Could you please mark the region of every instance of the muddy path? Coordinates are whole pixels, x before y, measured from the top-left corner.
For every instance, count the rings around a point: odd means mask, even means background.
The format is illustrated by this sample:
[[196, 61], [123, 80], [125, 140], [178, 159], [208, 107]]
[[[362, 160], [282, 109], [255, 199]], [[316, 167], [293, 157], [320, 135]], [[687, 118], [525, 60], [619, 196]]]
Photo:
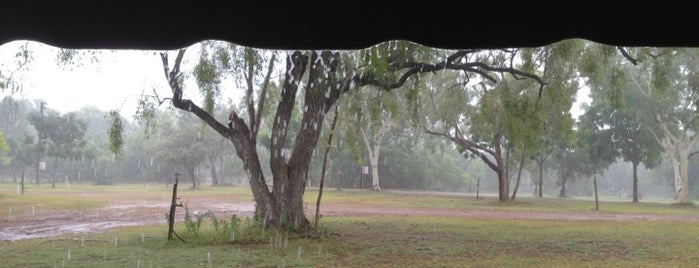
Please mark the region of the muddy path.
[[[12, 217], [6, 217], [0, 220], [0, 241], [53, 237], [63, 235], [77, 235], [89, 233], [99, 233], [111, 228], [117, 227], [161, 224], [166, 225], [167, 221], [165, 216], [170, 207], [170, 202], [119, 201], [121, 202], [87, 210], [77, 211], [56, 211], [24, 212]], [[586, 213], [515, 211], [497, 210], [429, 209], [385, 206], [377, 207], [354, 205], [332, 204], [322, 204], [320, 213], [326, 216], [373, 216], [377, 215], [457, 217], [467, 219], [519, 219], [542, 220], [569, 220], [573, 221], [590, 220], [615, 221], [643, 220], [654, 221], [692, 221], [699, 222], [699, 215], [618, 214], [605, 212], [590, 212]], [[254, 205], [251, 201], [223, 201], [219, 199], [208, 197], [200, 197], [187, 199], [187, 205], [190, 212], [195, 215], [209, 211], [220, 217], [227, 218], [234, 214], [244, 218], [252, 216]], [[178, 207], [176, 215], [176, 221], [181, 222], [184, 218], [185, 213], [184, 209]], [[315, 210], [315, 205], [310, 205], [306, 208], [310, 219]]]

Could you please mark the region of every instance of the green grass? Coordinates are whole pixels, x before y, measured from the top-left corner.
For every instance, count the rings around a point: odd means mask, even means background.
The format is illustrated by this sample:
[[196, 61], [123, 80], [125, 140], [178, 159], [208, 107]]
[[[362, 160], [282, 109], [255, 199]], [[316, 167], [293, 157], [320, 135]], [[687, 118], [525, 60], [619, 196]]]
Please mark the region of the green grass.
[[[112, 229], [100, 234], [77, 234], [49, 238], [0, 242], [1, 267], [321, 267], [696, 267], [699, 263], [699, 223], [691, 221], [662, 221], [632, 220], [628, 221], [479, 219], [454, 217], [385, 215], [381, 216], [324, 216], [321, 221], [322, 235], [301, 238], [293, 234], [256, 228], [244, 220], [233, 241], [227, 236], [222, 237], [206, 222], [198, 234], [187, 233], [181, 220], [176, 226], [177, 233], [191, 243], [175, 240], [167, 242], [167, 224]], [[386, 208], [401, 208], [471, 210], [536, 211], [590, 213], [594, 205], [590, 200], [521, 198], [514, 202], [499, 202], [493, 198], [477, 199], [467, 196], [346, 190], [338, 191], [331, 190], [324, 193], [323, 205], [337, 204]], [[83, 206], [91, 206], [118, 201], [122, 198], [160, 198], [168, 189], [161, 185], [144, 192], [144, 185], [120, 185], [108, 186], [74, 185], [71, 190], [36, 187], [24, 196], [17, 195], [10, 184], [0, 184], [0, 212], [7, 211], [8, 206], [41, 205], [47, 208], [78, 210]], [[644, 202], [639, 204], [606, 201], [601, 203], [601, 213], [699, 215], [696, 206]], [[197, 191], [182, 189], [181, 195], [200, 195], [223, 200], [252, 200], [247, 187], [205, 187]], [[317, 190], [309, 189], [305, 202], [315, 204]], [[12, 220], [1, 220], [0, 225], [12, 224]], [[230, 215], [216, 215], [227, 220]]]
[[[442, 209], [469, 210], [539, 211], [544, 212], [564, 212], [593, 213], [594, 200], [575, 198], [546, 198], [518, 197], [515, 201], [501, 202], [495, 197], [477, 199], [473, 196], [432, 193], [427, 194], [418, 192], [395, 192], [391, 191], [379, 192], [348, 190], [337, 191], [333, 190], [325, 190], [321, 205], [335, 203], [359, 206], [376, 206], [427, 209], [437, 208]], [[651, 214], [662, 215], [699, 215], [699, 207], [692, 205], [683, 205], [667, 202], [648, 202], [632, 203], [628, 201], [609, 200], [600, 202], [600, 213], [607, 213]], [[314, 204], [318, 194], [317, 189], [308, 189], [306, 195], [305, 200]]]

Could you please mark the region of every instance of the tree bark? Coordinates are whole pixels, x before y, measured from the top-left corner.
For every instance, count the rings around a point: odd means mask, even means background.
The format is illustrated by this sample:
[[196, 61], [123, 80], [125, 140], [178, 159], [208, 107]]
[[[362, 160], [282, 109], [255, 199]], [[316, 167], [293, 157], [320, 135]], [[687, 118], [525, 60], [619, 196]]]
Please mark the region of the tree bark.
[[686, 129], [676, 136], [670, 131], [665, 123], [657, 113], [656, 116], [656, 122], [658, 123], [663, 134], [662, 138], [657, 135], [651, 130], [656, 140], [666, 152], [671, 161], [674, 177], [674, 181], [677, 199], [679, 203], [688, 203], [689, 199], [688, 166], [688, 160], [690, 155], [690, 151], [699, 141], [699, 135], [695, 134], [690, 140], [687, 136], [687, 129]]
[[216, 157], [212, 156], [210, 156], [210, 171], [212, 179], [212, 185], [218, 185], [219, 183], [218, 177], [216, 169]]
[[595, 206], [595, 210], [598, 211], [599, 209], [598, 191], [597, 183], [596, 172], [593, 172], [593, 184], [594, 190]]
[[565, 198], [566, 196], [566, 190], [567, 176], [565, 176], [566, 171], [565, 173], [564, 169], [567, 168], [564, 164], [559, 171], [560, 176], [561, 186], [558, 197]]
[[537, 192], [538, 197], [543, 197], [543, 181], [544, 165], [546, 160], [550, 155], [550, 151], [547, 152], [547, 153], [542, 156], [537, 157], [536, 160], [539, 172], [538, 179], [538, 194]]
[[380, 151], [381, 144], [385, 135], [390, 129], [392, 122], [388, 119], [383, 119], [379, 128], [374, 135], [373, 140], [370, 141], [368, 137], [367, 132], [363, 127], [360, 127], [360, 131], [362, 135], [362, 140], [363, 140], [369, 156], [371, 169], [372, 179], [372, 190], [377, 191], [381, 191], [380, 183], [380, 179], [378, 165], [379, 161]]
[[54, 161], [53, 167], [52, 178], [52, 188], [55, 188], [55, 182], [57, 174], [58, 164], [59, 166], [59, 161], [57, 157], [56, 157]]
[[523, 149], [522, 154], [522, 158], [521, 156], [518, 172], [518, 174], [515, 186], [511, 199], [514, 200], [515, 200], [519, 185], [520, 185], [520, 182], [523, 166], [526, 155], [526, 145]]
[[639, 202], [638, 191], [638, 180], [637, 173], [638, 161], [632, 161], [633, 171], [633, 203], [637, 203]]
[[197, 180], [194, 170], [195, 169], [193, 166], [187, 165], [186, 169], [188, 174], [190, 177], [192, 184], [191, 190], [192, 189], [198, 189]]
[[495, 159], [497, 168], [496, 172], [499, 178], [499, 186], [498, 184], [499, 192], [499, 201], [507, 201], [509, 196], [509, 180], [505, 165], [503, 160], [502, 153], [502, 142], [503, 136], [499, 133], [497, 133], [493, 135], [494, 137], [494, 142], [495, 154], [493, 155]]

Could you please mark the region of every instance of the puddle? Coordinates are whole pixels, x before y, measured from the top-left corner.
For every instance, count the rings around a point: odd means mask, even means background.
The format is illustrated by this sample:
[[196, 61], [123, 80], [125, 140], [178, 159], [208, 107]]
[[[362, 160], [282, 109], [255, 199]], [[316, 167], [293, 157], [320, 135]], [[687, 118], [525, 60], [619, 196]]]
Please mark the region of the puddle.
[[[44, 238], [65, 235], [99, 233], [115, 227], [121, 227], [162, 224], [166, 226], [165, 214], [169, 212], [170, 204], [163, 202], [156, 203], [142, 203], [116, 204], [84, 212], [66, 211], [53, 211], [41, 213], [41, 216], [34, 217], [28, 216], [19, 218], [3, 219], [0, 223], [0, 241], [6, 241], [27, 239]], [[189, 212], [195, 215], [209, 211], [220, 217], [228, 218], [233, 214], [243, 217], [253, 216], [254, 204], [197, 203], [189, 201], [188, 206]], [[176, 221], [182, 221], [185, 213], [184, 208], [178, 207], [176, 214]]]

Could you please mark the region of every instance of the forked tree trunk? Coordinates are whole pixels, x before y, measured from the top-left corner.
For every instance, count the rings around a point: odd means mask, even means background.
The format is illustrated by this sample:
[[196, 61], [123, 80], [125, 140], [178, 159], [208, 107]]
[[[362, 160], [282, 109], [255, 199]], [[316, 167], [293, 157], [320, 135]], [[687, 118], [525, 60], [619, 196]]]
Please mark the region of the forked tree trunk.
[[372, 190], [377, 191], [381, 191], [380, 182], [379, 170], [378, 166], [380, 153], [381, 144], [386, 133], [390, 130], [392, 123], [390, 119], [386, 118], [382, 120], [381, 125], [374, 135], [372, 140], [370, 141], [366, 130], [362, 127], [360, 127], [360, 130], [365, 147], [368, 153], [371, 168], [372, 180]]
[[500, 133], [494, 133], [492, 147], [488, 147], [484, 145], [473, 142], [464, 138], [459, 130], [454, 128], [454, 134], [448, 133], [436, 132], [426, 129], [427, 134], [442, 136], [450, 140], [462, 148], [472, 153], [477, 156], [492, 170], [496, 173], [498, 181], [498, 192], [500, 201], [507, 201], [509, 198], [509, 179], [506, 174], [506, 170], [502, 154], [502, 147], [503, 135]]
[[677, 199], [679, 203], [685, 203], [689, 202], [688, 166], [690, 151], [699, 141], [699, 135], [695, 134], [691, 139], [685, 135], [687, 135], [686, 131], [681, 132], [679, 136], [674, 135], [668, 128], [660, 116], [656, 114], [656, 121], [660, 126], [663, 136], [661, 137], [652, 132], [657, 141], [666, 152], [671, 161], [674, 177], [674, 182]]

